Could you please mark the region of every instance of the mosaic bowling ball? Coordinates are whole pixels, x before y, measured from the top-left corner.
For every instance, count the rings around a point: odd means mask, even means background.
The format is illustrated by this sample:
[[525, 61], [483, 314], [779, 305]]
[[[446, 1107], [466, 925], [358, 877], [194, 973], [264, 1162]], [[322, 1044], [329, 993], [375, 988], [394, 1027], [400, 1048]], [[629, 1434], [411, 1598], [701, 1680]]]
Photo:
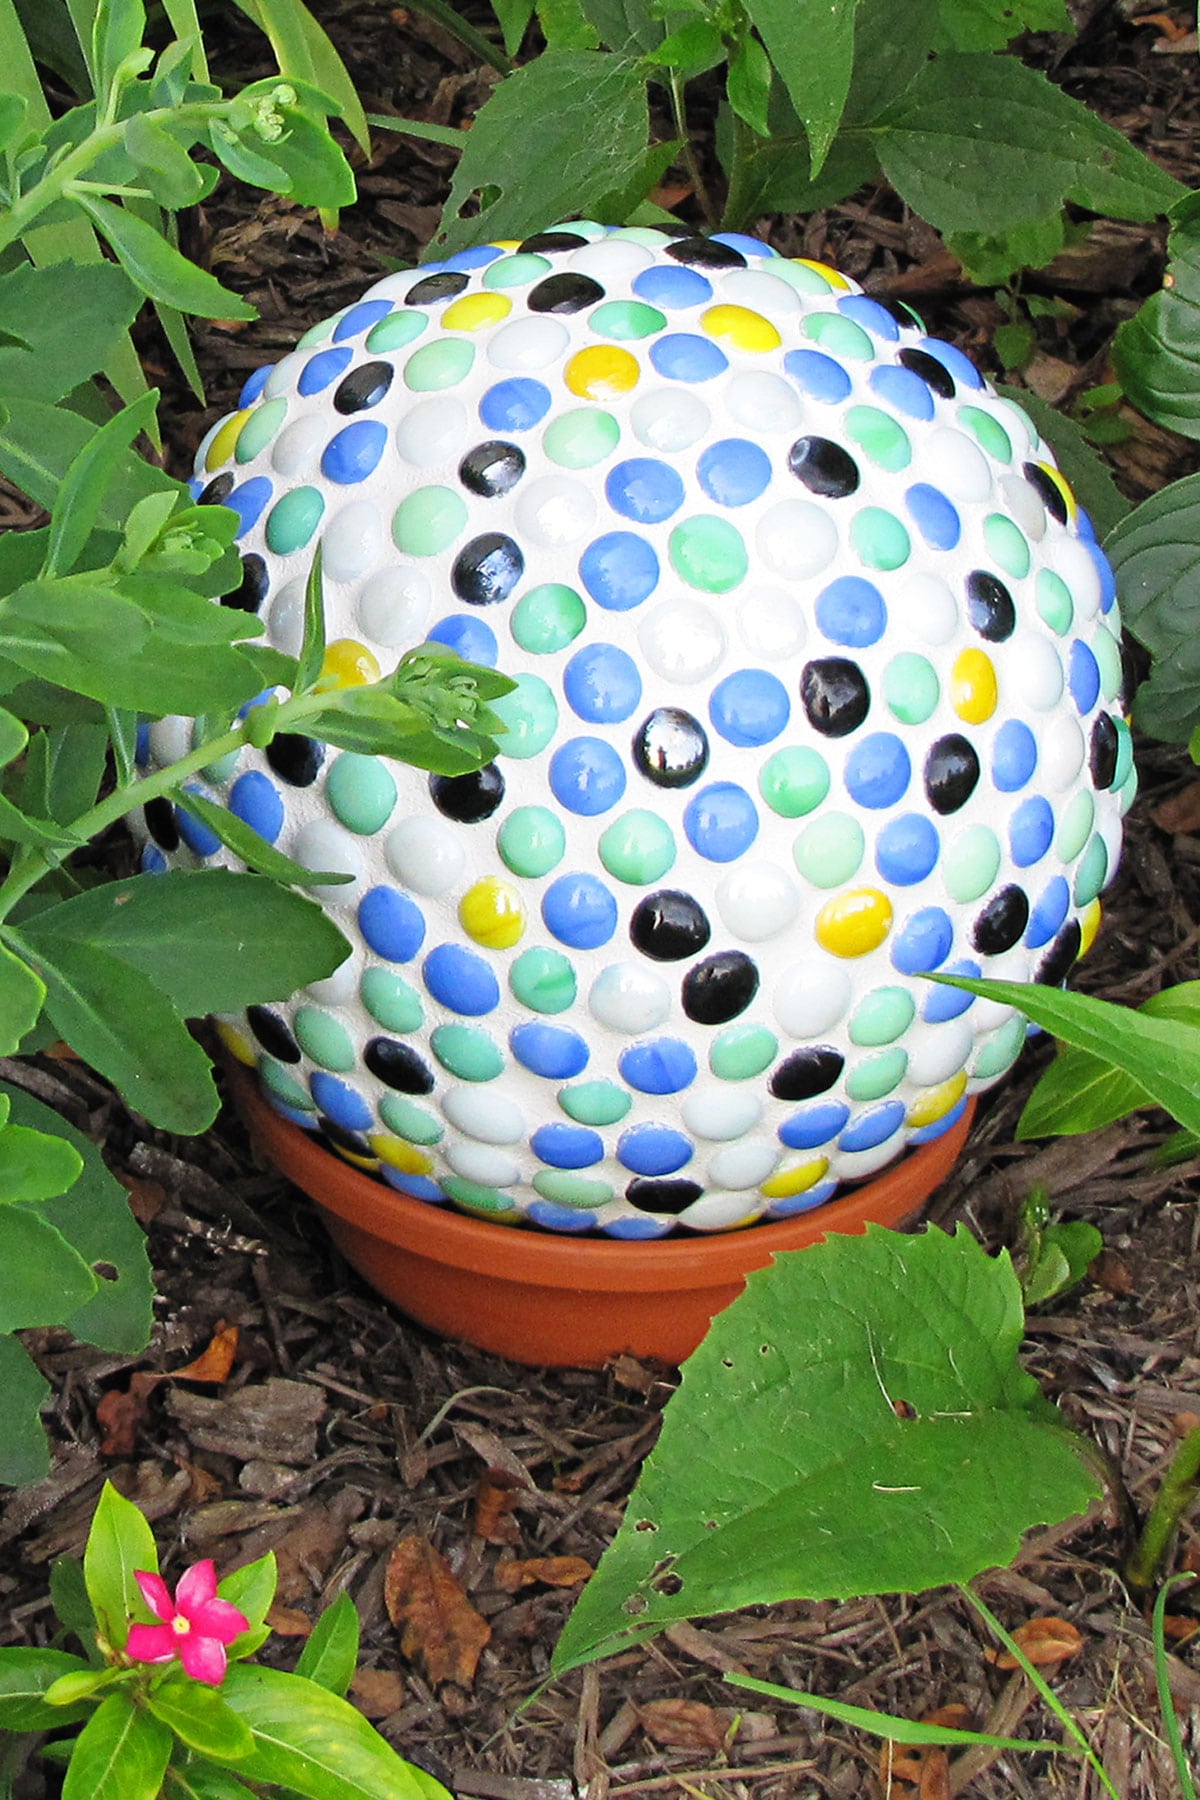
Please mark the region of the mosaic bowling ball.
[[[354, 879], [317, 892], [355, 947], [341, 969], [282, 1006], [254, 1007], [221, 1029], [281, 1112], [402, 1194], [491, 1220], [628, 1240], [727, 1229], [804, 1212], [953, 1125], [970, 1095], [996, 1083], [1021, 1051], [1026, 1025], [1012, 1010], [924, 980], [927, 970], [1060, 983], [1093, 934], [1134, 786], [1113, 582], [1091, 527], [1026, 413], [993, 392], [965, 355], [832, 270], [747, 237], [572, 224], [386, 277], [248, 380], [239, 407], [202, 444], [194, 490], [238, 512], [246, 579], [227, 603], [255, 611], [272, 645], [296, 653], [312, 554], [323, 547], [329, 669], [344, 683], [372, 680], [425, 639], [515, 676], [500, 756], [481, 772], [446, 779], [290, 736], [242, 754], [206, 791], [292, 858]], [[148, 822], [147, 869], [233, 862], [199, 820], [182, 811]], [[149, 733], [152, 759], [187, 747], [189, 722], [169, 719]]]

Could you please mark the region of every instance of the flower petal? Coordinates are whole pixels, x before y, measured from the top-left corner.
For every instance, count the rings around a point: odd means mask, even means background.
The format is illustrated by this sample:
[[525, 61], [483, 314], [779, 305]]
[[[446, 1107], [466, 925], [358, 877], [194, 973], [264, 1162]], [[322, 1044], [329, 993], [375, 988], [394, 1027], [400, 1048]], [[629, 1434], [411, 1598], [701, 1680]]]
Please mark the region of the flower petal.
[[158, 1619], [168, 1624], [175, 1615], [175, 1608], [166, 1584], [158, 1574], [145, 1571], [135, 1571], [135, 1578], [145, 1603]]
[[226, 1672], [227, 1660], [224, 1646], [214, 1638], [190, 1634], [181, 1640], [180, 1659], [187, 1674], [196, 1680], [212, 1686], [220, 1685]]
[[187, 1569], [175, 1587], [175, 1605], [180, 1613], [192, 1620], [194, 1607], [212, 1600], [215, 1596], [217, 1587], [215, 1565], [212, 1559], [205, 1559]]
[[173, 1660], [180, 1640], [168, 1625], [151, 1626], [135, 1623], [130, 1629], [125, 1648], [126, 1654], [134, 1659], [150, 1663], [159, 1663]]
[[188, 1616], [195, 1630], [202, 1635], [213, 1638], [224, 1644], [229, 1644], [239, 1635], [249, 1629], [249, 1620], [236, 1606], [218, 1597], [189, 1607]]

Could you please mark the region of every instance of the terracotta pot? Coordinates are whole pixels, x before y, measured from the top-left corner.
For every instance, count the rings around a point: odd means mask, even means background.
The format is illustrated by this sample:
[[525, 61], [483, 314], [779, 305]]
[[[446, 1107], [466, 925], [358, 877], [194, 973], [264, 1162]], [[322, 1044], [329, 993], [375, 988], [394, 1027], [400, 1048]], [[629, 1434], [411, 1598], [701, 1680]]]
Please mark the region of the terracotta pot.
[[313, 1199], [336, 1246], [365, 1279], [408, 1316], [446, 1336], [528, 1365], [597, 1368], [622, 1351], [679, 1364], [698, 1346], [714, 1316], [740, 1294], [747, 1274], [768, 1264], [775, 1252], [807, 1248], [831, 1232], [861, 1233], [869, 1222], [895, 1228], [913, 1220], [955, 1163], [970, 1130], [974, 1101], [953, 1128], [842, 1197], [795, 1219], [722, 1234], [641, 1244], [573, 1238], [502, 1227], [397, 1194], [338, 1158], [268, 1107], [244, 1068], [229, 1068], [234, 1099], [260, 1147], [283, 1173]]

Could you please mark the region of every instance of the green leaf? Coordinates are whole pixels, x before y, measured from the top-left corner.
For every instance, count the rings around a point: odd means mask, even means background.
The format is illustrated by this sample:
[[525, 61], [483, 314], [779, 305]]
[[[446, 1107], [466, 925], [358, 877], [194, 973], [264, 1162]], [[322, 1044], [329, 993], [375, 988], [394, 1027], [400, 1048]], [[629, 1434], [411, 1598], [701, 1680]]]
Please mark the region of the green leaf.
[[158, 1552], [150, 1525], [139, 1509], [106, 1480], [91, 1523], [83, 1564], [85, 1585], [99, 1629], [108, 1643], [118, 1649], [124, 1648], [131, 1621], [149, 1617], [134, 1577], [135, 1571], [158, 1573]]
[[[270, 159], [282, 166], [287, 176], [289, 197], [302, 204], [333, 212], [354, 202], [356, 195], [353, 173], [341, 149], [323, 125], [316, 124], [302, 112], [292, 107], [283, 107], [282, 111], [286, 126], [281, 136], [267, 140]], [[248, 134], [242, 138], [243, 147], [247, 142]]]
[[81, 194], [80, 201], [132, 280], [151, 298], [188, 314], [224, 320], [253, 320], [258, 311], [222, 285], [215, 277], [188, 261], [154, 229], [126, 209], [92, 194]]
[[97, 97], [106, 97], [121, 65], [141, 47], [146, 21], [142, 0], [97, 0], [93, 18], [91, 66]]
[[304, 618], [302, 644], [298, 659], [293, 691], [297, 696], [307, 693], [319, 677], [323, 665], [326, 647], [326, 637], [324, 625], [325, 611], [322, 566], [322, 546], [318, 544], [306, 580], [304, 602]]
[[1083, 1279], [1092, 1263], [1103, 1249], [1103, 1237], [1097, 1228], [1086, 1221], [1058, 1221], [1045, 1228], [1035, 1264], [1023, 1280], [1026, 1307], [1038, 1305], [1071, 1289]]
[[231, 1661], [247, 1654], [243, 1644], [262, 1624], [274, 1600], [278, 1579], [277, 1563], [273, 1552], [267, 1552], [264, 1556], [233, 1571], [218, 1583], [218, 1595], [238, 1608], [248, 1620], [250, 1629], [230, 1646]]
[[[1044, 1073], [1026, 1105], [1018, 1125], [1017, 1138], [1075, 1134], [1104, 1127], [1129, 1113], [1154, 1104], [1144, 1087], [1107, 1058], [1085, 1050], [1060, 1046], [1055, 1060]], [[1187, 982], [1165, 990], [1147, 1000], [1139, 1010], [1143, 1016], [1176, 1021], [1191, 1028], [1200, 1028], [1200, 982]]]
[[1108, 536], [1104, 546], [1119, 580], [1124, 621], [1133, 635], [1152, 653], [1152, 672], [1134, 699], [1134, 719], [1144, 731], [1167, 742], [1186, 743], [1200, 719], [1200, 473], [1173, 483], [1136, 507]]
[[582, 10], [600, 34], [601, 41], [609, 50], [630, 56], [652, 55], [669, 28], [655, 0], [582, 0]]
[[947, 39], [953, 48], [962, 51], [987, 51], [1001, 49], [1015, 37], [1025, 31], [1064, 32], [1072, 29], [1071, 19], [1064, 0], [940, 0], [940, 15]]
[[[239, 1763], [238, 1774], [251, 1781], [285, 1785], [311, 1800], [432, 1800], [428, 1777], [420, 1785], [410, 1769], [352, 1705], [303, 1678], [267, 1668], [238, 1663], [230, 1667], [222, 1690], [226, 1701], [240, 1715], [254, 1734], [254, 1754]], [[444, 1789], [434, 1783], [435, 1800], [450, 1800]]]
[[254, 1742], [247, 1725], [221, 1698], [218, 1692], [186, 1677], [173, 1675], [149, 1691], [146, 1702], [152, 1714], [192, 1750], [220, 1761], [238, 1761], [252, 1753]]
[[78, 721], [38, 734], [37, 743], [40, 748], [37, 784], [22, 790], [22, 805], [56, 822], [69, 824], [94, 805], [106, 771], [110, 735], [107, 726]]
[[835, 137], [846, 104], [854, 61], [854, 24], [858, 0], [745, 0], [746, 12], [758, 32], [807, 133], [811, 155], [811, 177], [817, 177]]
[[[441, 256], [492, 238], [522, 237], [550, 218], [581, 213], [631, 179], [646, 149], [648, 130], [646, 76], [634, 61], [599, 51], [547, 51], [501, 83], [477, 114], [453, 178], [435, 246]], [[477, 216], [463, 216], [474, 201], [480, 203]]]
[[1130, 504], [1117, 487], [1110, 466], [1091, 445], [1080, 425], [1026, 389], [996, 383], [997, 392], [1021, 406], [1052, 450], [1056, 461], [1081, 505], [1092, 520], [1098, 535], [1103, 539], [1131, 512]]
[[0, 92], [0, 151], [8, 151], [21, 139], [29, 104], [22, 95], [9, 92]]
[[537, 0], [537, 14], [547, 45], [554, 48], [571, 49], [596, 49], [600, 38], [595, 28], [586, 17], [579, 0]]
[[703, 19], [693, 19], [664, 39], [655, 52], [656, 63], [681, 73], [685, 79], [690, 79], [714, 67], [724, 60], [725, 48], [723, 36], [712, 23]]
[[[0, 1649], [0, 1729], [15, 1732], [49, 1730], [63, 1722], [62, 1710], [46, 1705], [42, 1697], [56, 1681], [67, 1675], [87, 1673], [87, 1665], [79, 1658], [54, 1649], [17, 1647]], [[0, 1361], [4, 1351], [0, 1346]]]
[[807, 1707], [886, 1740], [918, 1746], [932, 1745], [964, 1746], [985, 1744], [993, 1747], [1018, 1751], [1060, 1752], [1063, 1746], [1050, 1740], [1021, 1740], [930, 1724], [856, 1706], [812, 1693], [762, 1681], [740, 1673], [729, 1673], [724, 1678], [732, 1685], [788, 1703]]
[[336, 871], [314, 871], [275, 849], [256, 831], [228, 809], [191, 790], [185, 790], [175, 796], [188, 811], [211, 829], [224, 845], [254, 872], [281, 883], [309, 887], [345, 884], [353, 880], [353, 876]]
[[[1061, 208], [1057, 208], [1047, 218], [1019, 223], [999, 233], [961, 232], [947, 234], [946, 245], [962, 262], [967, 273], [980, 285], [1003, 285], [1013, 274], [1026, 269], [1042, 269], [1063, 250], [1066, 234], [1065, 223]], [[998, 351], [1006, 368], [1022, 367], [1028, 356], [1017, 359]], [[1035, 341], [1031, 330], [1028, 334], [1030, 353]], [[1011, 325], [1006, 330], [1018, 329]]]
[[[51, 1393], [50, 1386], [16, 1338], [0, 1334], [0, 1482], [20, 1486], [39, 1480], [50, 1472], [50, 1454], [39, 1412]], [[0, 1726], [10, 1726], [2, 1705], [3, 1679], [0, 1675]], [[13, 1725], [11, 1729], [36, 1729], [40, 1727]]]
[[92, 433], [86, 445], [71, 462], [54, 507], [43, 574], [47, 579], [68, 573], [80, 555], [97, 522], [103, 501], [134, 440], [149, 426], [156, 413], [158, 390], [151, 390]]
[[42, 1218], [38, 1209], [17, 1204], [0, 1207], [0, 1333], [60, 1324], [92, 1296], [98, 1284], [87, 1264], [56, 1230]]
[[501, 27], [506, 52], [511, 58], [517, 55], [534, 12], [533, 0], [492, 0], [492, 8]]
[[[0, 468], [25, 494], [48, 510], [52, 509], [71, 461], [86, 447], [96, 427], [68, 409], [33, 400], [13, 399], [7, 403], [8, 415], [0, 424]], [[120, 530], [125, 516], [137, 501], [150, 492], [180, 487], [165, 472], [130, 453], [102, 508], [98, 523], [106, 529]]]
[[761, 138], [770, 136], [768, 108], [772, 76], [770, 59], [760, 40], [748, 30], [741, 37], [730, 63], [727, 78], [727, 97], [732, 110], [750, 125]]
[[355, 84], [324, 29], [301, 0], [237, 0], [240, 7], [269, 37], [281, 73], [305, 82], [323, 91], [338, 103], [339, 112], [359, 147], [369, 156], [371, 148], [369, 131]]
[[226, 1770], [211, 1764], [203, 1764], [192, 1758], [184, 1767], [174, 1766], [168, 1769], [164, 1792], [165, 1800], [256, 1800], [256, 1796], [242, 1783]]
[[88, 1721], [75, 1744], [62, 1789], [62, 1800], [157, 1800], [172, 1748], [171, 1731], [137, 1707], [125, 1692], [117, 1692], [106, 1698]]
[[29, 741], [29, 733], [23, 721], [7, 710], [0, 708], [0, 766], [6, 766], [15, 760], [26, 747]]
[[914, 1238], [870, 1226], [864, 1239], [836, 1236], [750, 1276], [744, 1294], [719, 1316], [687, 1366], [616, 1536], [567, 1623], [551, 1664], [558, 1674], [677, 1620], [800, 1596], [817, 1599], [924, 1590], [1012, 1560], [1025, 1529], [1081, 1511], [1097, 1489], [1076, 1441], [1016, 1359], [1024, 1324], [1019, 1284], [1006, 1254], [994, 1259], [963, 1229], [953, 1239], [934, 1227]]
[[[22, 338], [28, 348], [0, 347], [0, 390], [6, 401], [17, 396], [50, 403], [61, 399], [105, 365], [122, 340], [141, 303], [141, 297], [126, 275], [114, 264], [65, 262], [42, 268], [22, 264], [0, 277], [0, 314], [6, 330]], [[70, 294], [70, 305], [63, 305], [64, 294]]]
[[0, 1204], [43, 1201], [63, 1194], [78, 1177], [82, 1169], [82, 1159], [74, 1148], [57, 1136], [9, 1123], [0, 1126]]
[[1174, 209], [1169, 244], [1170, 259], [1163, 288], [1144, 303], [1137, 315], [1120, 326], [1113, 341], [1113, 362], [1127, 398], [1155, 422], [1192, 439], [1200, 437], [1200, 194], [1191, 194]]
[[46, 994], [45, 984], [26, 963], [4, 945], [0, 943], [0, 1055], [8, 1056], [15, 1053], [22, 1040], [37, 1022]]
[[213, 170], [193, 162], [184, 145], [160, 124], [141, 113], [136, 113], [124, 124], [124, 148], [133, 163], [149, 177], [147, 181], [156, 201], [168, 209], [188, 207], [200, 201], [212, 187]]
[[340, 1696], [345, 1696], [357, 1666], [360, 1630], [357, 1610], [348, 1593], [343, 1591], [321, 1614], [297, 1661], [295, 1673], [312, 1681], [320, 1687]]

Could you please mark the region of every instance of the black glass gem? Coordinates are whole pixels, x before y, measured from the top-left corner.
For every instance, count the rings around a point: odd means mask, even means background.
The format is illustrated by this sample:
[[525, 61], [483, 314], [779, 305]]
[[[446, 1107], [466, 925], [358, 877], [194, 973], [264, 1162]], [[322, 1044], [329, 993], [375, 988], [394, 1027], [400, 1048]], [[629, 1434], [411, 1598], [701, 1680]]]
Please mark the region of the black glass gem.
[[814, 436], [805, 436], [793, 443], [788, 455], [788, 468], [812, 493], [825, 498], [842, 498], [854, 493], [859, 486], [860, 476], [857, 464], [844, 448], [831, 440]]
[[299, 734], [281, 733], [274, 737], [265, 752], [269, 765], [289, 786], [306, 787], [313, 783], [325, 760], [325, 746], [317, 740]]
[[180, 836], [173, 806], [169, 800], [161, 796], [148, 801], [143, 808], [143, 815], [147, 830], [155, 843], [164, 851], [171, 852], [179, 848]]
[[983, 955], [998, 955], [1011, 948], [1020, 940], [1028, 923], [1030, 910], [1027, 894], [1019, 886], [1012, 884], [1001, 889], [992, 896], [975, 920], [972, 933], [973, 946]]
[[498, 497], [510, 491], [520, 479], [527, 465], [524, 453], [514, 444], [498, 440], [490, 440], [474, 447], [464, 455], [459, 465], [459, 479], [468, 490], [482, 497]]
[[643, 898], [635, 908], [630, 921], [630, 938], [636, 949], [656, 961], [677, 961], [696, 954], [705, 948], [711, 935], [711, 928], [707, 917], [700, 905], [691, 895], [678, 890], [660, 890]]
[[686, 265], [717, 269], [743, 268], [747, 266], [746, 258], [733, 247], [709, 238], [698, 236], [680, 237], [666, 246], [666, 255]]
[[677, 221], [667, 223], [657, 223], [648, 228], [654, 231], [666, 239], [674, 239], [685, 238], [693, 236], [694, 232], [692, 227]]
[[876, 294], [869, 296], [887, 312], [892, 319], [903, 328], [911, 330], [915, 328], [924, 332], [925, 325], [919, 314], [902, 301], [884, 297]]
[[898, 362], [922, 379], [934, 393], [945, 399], [954, 399], [956, 390], [954, 381], [946, 367], [934, 357], [923, 351], [913, 348], [904, 348], [899, 353]]
[[777, 1066], [770, 1077], [769, 1090], [774, 1097], [788, 1102], [808, 1099], [828, 1091], [839, 1080], [844, 1064], [844, 1057], [831, 1046], [817, 1046], [794, 1051]]
[[1106, 713], [1100, 713], [1094, 722], [1090, 736], [1089, 757], [1089, 770], [1094, 786], [1100, 790], [1111, 788], [1115, 776], [1118, 758], [1119, 738], [1117, 728], [1111, 716]]
[[708, 741], [703, 728], [693, 715], [680, 708], [664, 707], [652, 711], [641, 724], [632, 741], [632, 753], [635, 764], [642, 775], [657, 786], [670, 789], [687, 787], [697, 780], [707, 765], [709, 753]]
[[366, 1138], [360, 1134], [344, 1127], [322, 1114], [318, 1114], [317, 1121], [321, 1132], [331, 1145], [364, 1159], [372, 1159], [374, 1154]]
[[864, 721], [870, 706], [870, 692], [865, 676], [856, 663], [844, 658], [825, 658], [809, 662], [801, 673], [800, 694], [806, 715], [814, 730], [825, 736], [836, 738], [848, 735]]
[[436, 807], [443, 815], [460, 823], [478, 823], [490, 817], [502, 802], [505, 789], [504, 777], [492, 762], [479, 770], [457, 776], [431, 775], [429, 781], [430, 794]]
[[603, 299], [605, 291], [601, 284], [585, 274], [570, 271], [562, 271], [544, 278], [531, 289], [527, 297], [527, 304], [530, 310], [538, 313], [573, 314]]
[[659, 1179], [638, 1177], [630, 1181], [625, 1188], [625, 1198], [639, 1210], [676, 1216], [705, 1192], [699, 1183], [685, 1179]]
[[202, 490], [196, 503], [200, 505], [220, 505], [234, 488], [234, 475], [226, 470], [214, 477]]
[[589, 241], [582, 236], [568, 230], [555, 230], [535, 234], [522, 241], [518, 247], [519, 253], [545, 254], [582, 247]]
[[1058, 986], [1065, 980], [1079, 955], [1081, 943], [1081, 930], [1077, 921], [1072, 920], [1061, 930], [1038, 966], [1033, 978], [1037, 982], [1045, 985]]
[[301, 1051], [289, 1027], [281, 1016], [268, 1008], [260, 1005], [252, 1005], [247, 1008], [247, 1021], [255, 1037], [264, 1050], [279, 1061], [291, 1064], [300, 1063]]
[[930, 804], [938, 814], [946, 815], [956, 812], [965, 804], [977, 786], [980, 774], [979, 759], [971, 743], [960, 734], [951, 733], [936, 741], [927, 755], [924, 770], [925, 790]]
[[1016, 610], [1011, 594], [1003, 582], [987, 571], [974, 570], [966, 578], [967, 615], [971, 625], [988, 642], [1003, 642], [1013, 634], [1016, 622]]
[[409, 1094], [429, 1094], [435, 1085], [434, 1074], [420, 1055], [409, 1045], [390, 1038], [380, 1036], [370, 1040], [365, 1047], [363, 1059], [367, 1068], [382, 1081], [393, 1089]]
[[506, 600], [522, 577], [524, 560], [521, 550], [512, 538], [500, 533], [487, 533], [473, 539], [461, 551], [454, 562], [451, 579], [454, 592], [468, 604], [487, 605]]
[[241, 558], [243, 574], [238, 587], [222, 597], [220, 604], [225, 607], [254, 614], [258, 614], [269, 588], [269, 578], [264, 558], [256, 553], [248, 553]]
[[682, 986], [682, 1003], [685, 1014], [695, 1022], [708, 1025], [725, 1023], [742, 1013], [757, 993], [759, 985], [759, 972], [751, 958], [741, 951], [721, 951], [693, 966], [685, 976]]
[[468, 286], [469, 278], [465, 272], [447, 270], [427, 276], [418, 281], [405, 295], [405, 305], [426, 305], [457, 296]]
[[343, 415], [355, 413], [375, 406], [386, 396], [394, 378], [394, 366], [386, 361], [373, 361], [351, 370], [342, 380], [334, 392], [333, 404], [336, 411]]
[[1024, 477], [1035, 489], [1049, 515], [1061, 524], [1065, 524], [1069, 515], [1064, 495], [1045, 469], [1036, 463], [1026, 462], [1021, 469]]

